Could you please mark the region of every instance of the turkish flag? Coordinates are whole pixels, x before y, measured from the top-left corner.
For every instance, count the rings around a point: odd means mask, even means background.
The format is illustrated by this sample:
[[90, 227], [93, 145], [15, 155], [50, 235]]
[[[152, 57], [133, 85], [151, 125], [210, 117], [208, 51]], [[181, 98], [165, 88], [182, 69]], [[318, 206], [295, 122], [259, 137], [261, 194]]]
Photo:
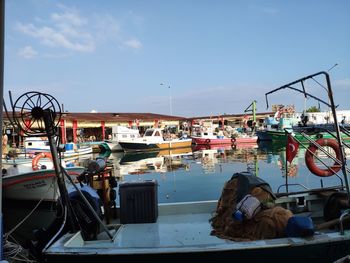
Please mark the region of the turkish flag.
[[291, 163], [294, 158], [296, 155], [298, 151], [299, 145], [297, 141], [295, 140], [291, 134], [288, 134], [287, 142], [286, 153], [286, 160]]

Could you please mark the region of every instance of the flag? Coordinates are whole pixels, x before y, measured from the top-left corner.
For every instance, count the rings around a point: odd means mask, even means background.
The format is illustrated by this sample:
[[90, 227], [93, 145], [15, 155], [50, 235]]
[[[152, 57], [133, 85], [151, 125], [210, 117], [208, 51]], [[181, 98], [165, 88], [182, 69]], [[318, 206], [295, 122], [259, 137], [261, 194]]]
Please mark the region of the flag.
[[291, 134], [288, 134], [287, 142], [286, 153], [286, 160], [291, 163], [294, 158], [296, 155], [298, 151], [299, 145], [297, 141], [295, 140]]

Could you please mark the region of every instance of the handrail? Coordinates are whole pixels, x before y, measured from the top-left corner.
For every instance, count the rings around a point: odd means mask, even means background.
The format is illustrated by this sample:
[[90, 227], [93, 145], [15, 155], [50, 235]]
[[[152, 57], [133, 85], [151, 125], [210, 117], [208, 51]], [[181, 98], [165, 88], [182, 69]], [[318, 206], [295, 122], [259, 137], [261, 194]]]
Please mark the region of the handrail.
[[[297, 185], [300, 186], [308, 191], [310, 191], [310, 188], [309, 188], [304, 185], [299, 183], [294, 183], [296, 184], [288, 184], [288, 186], [292, 186], [295, 185], [293, 186]], [[287, 186], [287, 184], [283, 184], [279, 186], [277, 190], [277, 194], [280, 194], [279, 191], [282, 186], [288, 187]], [[289, 192], [288, 192], [290, 194], [294, 194]]]

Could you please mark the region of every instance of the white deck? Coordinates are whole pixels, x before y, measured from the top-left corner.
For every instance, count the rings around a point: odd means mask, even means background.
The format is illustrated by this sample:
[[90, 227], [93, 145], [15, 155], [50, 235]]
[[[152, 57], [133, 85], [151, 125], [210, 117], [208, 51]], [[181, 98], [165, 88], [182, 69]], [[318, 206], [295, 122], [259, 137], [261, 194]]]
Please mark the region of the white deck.
[[[128, 224], [118, 225], [117, 232], [113, 231], [113, 240], [110, 240], [105, 233], [102, 233], [99, 240], [93, 241], [83, 241], [79, 233], [68, 236], [50, 247], [46, 252], [51, 253], [89, 253], [114, 254], [163, 253], [170, 253], [179, 251], [184, 252], [208, 251], [233, 250], [298, 246], [303, 245], [329, 241], [329, 237], [335, 240], [344, 240], [350, 238], [350, 231], [347, 231], [343, 237], [337, 233], [316, 233], [313, 237], [305, 238], [283, 238], [267, 240], [262, 240], [242, 242], [236, 242], [218, 238], [209, 234], [212, 229], [209, 220], [212, 216], [212, 212], [216, 210], [216, 202], [202, 202], [195, 205], [185, 204], [169, 206], [164, 206], [160, 205], [160, 213], [156, 223]], [[172, 212], [177, 211], [176, 215]]]

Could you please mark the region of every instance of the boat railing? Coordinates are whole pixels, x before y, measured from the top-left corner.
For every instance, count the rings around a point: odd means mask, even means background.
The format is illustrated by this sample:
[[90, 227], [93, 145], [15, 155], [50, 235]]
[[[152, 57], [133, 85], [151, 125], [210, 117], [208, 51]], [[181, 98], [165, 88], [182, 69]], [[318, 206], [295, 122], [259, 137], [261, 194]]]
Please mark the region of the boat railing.
[[[330, 158], [338, 165], [342, 165], [342, 164], [341, 160], [339, 160], [326, 150], [314, 140], [307, 134], [303, 132], [300, 132], [300, 135], [308, 141], [308, 145], [303, 143], [295, 137], [294, 138], [298, 143], [308, 151], [309, 151], [309, 146], [312, 145], [316, 146], [318, 150], [322, 151], [326, 156]], [[340, 180], [342, 180], [340, 176], [333, 170], [331, 166], [327, 165], [320, 157], [313, 153], [312, 153], [314, 157], [329, 169], [335, 172], [336, 176], [340, 178]], [[347, 147], [349, 147], [349, 145], [343, 141], [342, 140], [343, 145]], [[350, 168], [346, 167], [346, 169], [349, 173], [350, 172]], [[330, 134], [336, 138], [331, 132]]]
[[343, 235], [344, 235], [344, 229], [343, 222], [346, 216], [349, 216], [350, 212], [350, 210], [348, 209], [344, 211], [341, 215], [339, 219], [340, 229], [340, 234]]
[[[299, 144], [300, 145], [313, 155], [314, 159], [315, 158], [328, 169], [332, 171], [336, 177], [340, 180], [341, 185], [345, 185], [344, 184], [341, 174], [340, 176], [337, 171], [336, 171], [329, 165], [325, 162], [316, 154], [309, 150], [310, 145], [312, 145], [316, 146], [318, 150], [319, 150], [323, 153], [328, 157], [333, 160], [335, 164], [342, 165], [342, 164], [341, 160], [339, 160], [326, 150], [314, 140], [307, 134], [303, 132], [298, 133], [309, 142], [308, 143], [308, 144], [303, 143], [303, 142], [294, 136], [293, 137]], [[350, 168], [346, 167], [347, 172], [350, 172]]]
[[283, 184], [278, 187], [276, 192], [278, 193], [276, 194], [280, 194], [280, 190], [282, 187], [286, 187], [287, 188], [287, 185], [289, 186], [288, 187], [291, 186], [299, 186], [306, 190], [306, 191], [310, 191], [310, 188], [309, 188], [304, 185], [300, 183], [296, 183], [292, 184], [287, 184]]

